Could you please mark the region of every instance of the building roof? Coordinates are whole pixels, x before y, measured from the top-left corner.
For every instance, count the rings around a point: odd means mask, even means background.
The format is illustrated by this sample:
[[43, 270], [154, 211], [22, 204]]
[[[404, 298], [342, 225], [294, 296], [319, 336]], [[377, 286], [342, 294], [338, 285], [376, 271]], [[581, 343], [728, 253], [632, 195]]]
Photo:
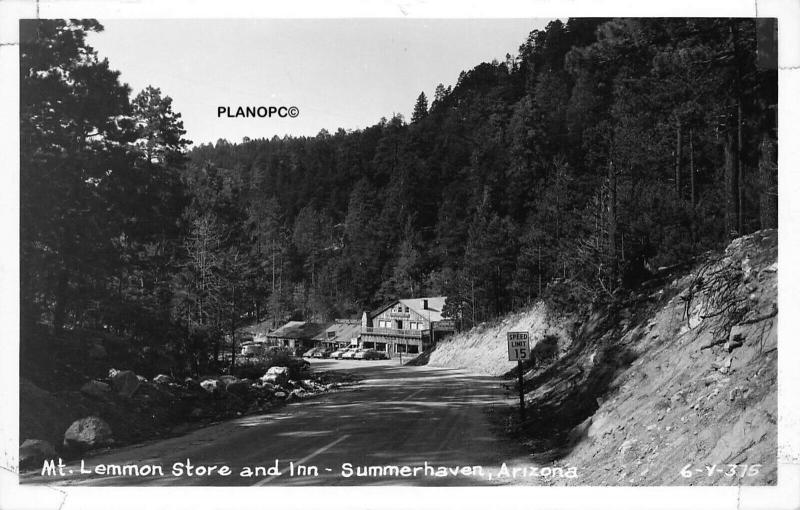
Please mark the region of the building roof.
[[[325, 341], [348, 342], [353, 338], [358, 337], [361, 332], [361, 321], [346, 321], [337, 319], [335, 323], [330, 325], [314, 337], [314, 340]], [[336, 336], [328, 338], [328, 332], [334, 332]]]
[[[440, 321], [443, 319], [442, 315], [442, 311], [446, 300], [446, 296], [438, 296], [434, 297], [423, 297], [403, 299], [397, 300], [390, 302], [370, 313], [369, 317], [374, 317], [382, 312], [398, 303], [398, 302], [407, 307], [411, 310], [432, 322]], [[427, 310], [424, 307], [424, 301], [427, 300], [428, 304]]]
[[290, 321], [274, 331], [266, 334], [267, 337], [276, 338], [310, 339], [317, 335], [328, 327], [331, 323], [319, 323], [300, 321]]

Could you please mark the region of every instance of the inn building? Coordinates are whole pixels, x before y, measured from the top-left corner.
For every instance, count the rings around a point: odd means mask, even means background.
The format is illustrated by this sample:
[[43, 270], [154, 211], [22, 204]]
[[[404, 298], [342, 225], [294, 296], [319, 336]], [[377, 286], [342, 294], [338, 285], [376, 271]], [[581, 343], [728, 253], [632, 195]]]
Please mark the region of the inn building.
[[439, 296], [395, 300], [371, 312], [364, 312], [361, 323], [361, 347], [379, 350], [390, 356], [398, 356], [404, 354], [416, 355], [428, 349], [441, 337], [454, 331], [453, 321], [443, 319], [442, 312], [446, 298]]

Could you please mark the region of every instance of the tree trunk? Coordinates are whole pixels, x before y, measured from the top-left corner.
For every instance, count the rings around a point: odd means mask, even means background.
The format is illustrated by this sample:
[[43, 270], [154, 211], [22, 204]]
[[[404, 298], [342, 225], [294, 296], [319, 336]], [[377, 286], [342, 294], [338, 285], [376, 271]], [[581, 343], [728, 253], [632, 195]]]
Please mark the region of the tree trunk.
[[608, 185], [609, 189], [608, 202], [608, 215], [607, 219], [608, 237], [608, 255], [610, 266], [612, 282], [616, 280], [617, 261], [616, 244], [617, 222], [617, 205], [616, 172], [614, 166], [613, 161], [609, 161], [608, 166]]
[[[690, 201], [693, 210], [696, 202], [695, 177], [694, 163], [693, 152], [693, 131], [691, 128], [689, 131], [689, 165], [690, 187]], [[692, 220], [694, 223], [694, 216]]]
[[725, 159], [724, 166], [725, 178], [725, 215], [726, 237], [737, 237], [739, 221], [739, 191], [738, 174], [736, 170], [733, 134], [729, 131], [726, 136], [726, 140], [724, 149]]
[[692, 244], [693, 250], [697, 242], [697, 221], [695, 205], [696, 203], [696, 192], [695, 185], [696, 178], [695, 173], [693, 151], [693, 130], [689, 129], [689, 166], [690, 188], [690, 202], [691, 208], [690, 225]]
[[235, 367], [236, 359], [236, 339], [235, 335], [236, 325], [236, 287], [234, 284], [232, 287], [232, 302], [230, 322], [231, 342], [231, 367], [230, 372], [232, 376]]
[[537, 297], [541, 299], [542, 289], [542, 281], [541, 258], [541, 244], [539, 244], [538, 247], [538, 270], [537, 268], [538, 276], [538, 290]]
[[681, 160], [682, 154], [681, 125], [680, 121], [677, 122], [676, 139], [675, 176], [675, 187], [676, 195], [680, 201], [681, 195]]
[[761, 229], [777, 228], [778, 224], [778, 197], [777, 166], [775, 160], [775, 142], [764, 133], [760, 144], [759, 171], [759, 216]]
[[743, 191], [744, 185], [743, 174], [742, 147], [743, 143], [742, 136], [742, 111], [741, 92], [737, 98], [737, 134], [736, 155], [737, 187], [737, 209], [738, 213], [737, 226], [737, 231], [738, 235], [744, 234], [743, 221]]
[[54, 299], [55, 300], [53, 316], [53, 322], [52, 327], [54, 336], [58, 335], [63, 329], [66, 317], [66, 303], [68, 296], [69, 275], [66, 269], [62, 268], [59, 272]]

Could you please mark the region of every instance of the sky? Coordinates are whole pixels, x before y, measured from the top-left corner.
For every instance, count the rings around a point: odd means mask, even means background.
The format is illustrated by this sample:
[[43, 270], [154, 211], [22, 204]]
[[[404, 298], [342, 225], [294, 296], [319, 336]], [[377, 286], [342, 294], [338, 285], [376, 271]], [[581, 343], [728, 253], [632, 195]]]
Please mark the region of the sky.
[[[515, 56], [531, 30], [544, 27], [550, 20], [536, 19], [334, 19], [316, 20], [280, 19], [100, 20], [106, 30], [89, 36], [88, 42], [102, 57], [108, 58], [111, 68], [121, 72], [120, 80], [130, 85], [134, 94], [151, 84], [173, 99], [173, 109], [181, 113], [187, 137], [197, 145], [222, 139], [239, 143], [243, 137], [259, 138], [277, 135], [314, 136], [323, 128], [332, 133], [341, 127], [348, 130], [367, 127], [398, 112], [408, 120], [419, 93], [424, 91], [430, 102], [437, 84], [455, 85], [460, 72], [493, 59], [503, 61], [507, 52]], [[230, 107], [233, 115], [238, 106], [298, 107], [298, 117], [241, 118], [218, 117], [218, 107]]]

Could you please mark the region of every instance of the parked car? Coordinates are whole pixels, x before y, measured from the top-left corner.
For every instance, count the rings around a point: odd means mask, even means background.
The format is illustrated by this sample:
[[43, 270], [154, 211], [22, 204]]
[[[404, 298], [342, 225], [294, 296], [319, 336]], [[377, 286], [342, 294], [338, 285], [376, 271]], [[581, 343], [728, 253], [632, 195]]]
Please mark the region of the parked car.
[[240, 354], [245, 357], [249, 357], [258, 356], [265, 353], [265, 349], [263, 345], [256, 343], [245, 343], [247, 344], [242, 344]]
[[316, 358], [326, 358], [330, 356], [334, 351], [330, 349], [323, 348], [318, 348], [315, 353], [314, 351], [313, 357]]
[[315, 347], [306, 351], [302, 356], [305, 357], [313, 357], [320, 348], [319, 347]]
[[339, 358], [343, 353], [345, 349], [344, 348], [340, 348], [335, 350], [328, 356], [333, 359], [339, 359]]
[[355, 355], [360, 349], [354, 347], [350, 347], [352, 348], [348, 348], [341, 356], [341, 359], [353, 359]]

